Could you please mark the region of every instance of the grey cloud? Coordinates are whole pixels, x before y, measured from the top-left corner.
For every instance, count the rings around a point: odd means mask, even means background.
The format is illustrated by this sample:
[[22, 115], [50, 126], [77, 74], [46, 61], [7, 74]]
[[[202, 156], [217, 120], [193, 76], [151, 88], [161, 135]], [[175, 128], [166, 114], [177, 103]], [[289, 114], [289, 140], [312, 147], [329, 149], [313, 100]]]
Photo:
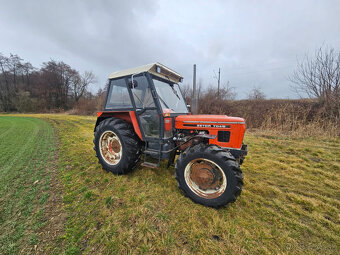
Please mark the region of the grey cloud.
[[36, 65], [51, 58], [62, 60], [80, 70], [91, 70], [95, 72], [102, 87], [106, 78], [112, 71], [158, 61], [176, 70], [184, 75], [186, 84], [191, 82], [192, 64], [197, 64], [199, 78], [206, 84], [216, 84], [213, 71], [221, 67], [222, 83], [230, 82], [241, 98], [255, 85], [261, 87], [267, 96], [283, 98], [296, 96], [289, 88], [290, 84], [287, 78], [296, 66], [296, 60], [305, 54], [324, 44], [331, 45], [339, 50], [340, 38], [338, 31], [338, 15], [340, 8], [340, 1], [216, 1], [167, 1], [163, 0], [131, 1], [9, 1], [0, 0], [0, 52], [17, 54]]

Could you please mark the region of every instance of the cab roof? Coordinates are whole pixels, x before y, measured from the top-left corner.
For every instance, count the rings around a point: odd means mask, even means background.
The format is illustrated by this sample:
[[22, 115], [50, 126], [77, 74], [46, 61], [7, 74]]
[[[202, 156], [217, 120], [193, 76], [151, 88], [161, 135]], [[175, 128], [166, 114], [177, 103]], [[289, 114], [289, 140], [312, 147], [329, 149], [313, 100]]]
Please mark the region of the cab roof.
[[156, 62], [154, 63], [153, 63], [124, 70], [116, 72], [110, 74], [109, 79], [113, 79], [121, 77], [130, 76], [134, 74], [140, 74], [138, 73], [148, 72], [152, 74], [161, 78], [169, 79], [173, 82], [176, 83], [181, 82], [183, 78], [181, 75], [167, 67], [157, 62]]

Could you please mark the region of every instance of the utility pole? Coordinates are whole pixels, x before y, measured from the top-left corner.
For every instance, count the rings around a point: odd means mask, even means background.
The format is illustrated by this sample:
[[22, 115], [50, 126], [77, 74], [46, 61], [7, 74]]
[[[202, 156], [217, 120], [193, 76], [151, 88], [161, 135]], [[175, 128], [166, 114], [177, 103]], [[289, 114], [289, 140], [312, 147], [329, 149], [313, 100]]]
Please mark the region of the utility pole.
[[192, 106], [191, 105], [192, 112], [193, 114], [197, 114], [198, 110], [197, 102], [197, 98], [196, 83], [196, 64], [194, 64], [193, 67], [193, 91]]
[[220, 69], [219, 67], [218, 78], [218, 97], [220, 94]]

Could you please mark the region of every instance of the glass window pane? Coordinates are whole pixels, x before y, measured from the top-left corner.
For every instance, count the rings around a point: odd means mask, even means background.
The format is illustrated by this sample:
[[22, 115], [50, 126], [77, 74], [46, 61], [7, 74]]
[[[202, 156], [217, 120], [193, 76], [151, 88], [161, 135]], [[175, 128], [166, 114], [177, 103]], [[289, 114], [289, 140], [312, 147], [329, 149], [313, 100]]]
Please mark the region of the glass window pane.
[[151, 137], [159, 137], [159, 123], [160, 125], [159, 117], [157, 111], [158, 110], [146, 110], [145, 112], [140, 115], [139, 114], [142, 127], [146, 136]]
[[108, 109], [130, 108], [132, 108], [132, 104], [131, 101], [126, 84], [125, 79], [120, 79], [116, 80], [112, 80], [110, 83], [110, 91], [109, 91], [107, 103], [105, 108]]
[[[138, 82], [137, 83], [137, 85], [135, 88], [131, 89], [135, 102], [137, 108], [155, 107], [154, 99], [153, 99], [150, 88], [149, 89], [147, 78], [144, 75], [140, 76], [134, 77], [134, 81]], [[131, 79], [129, 79], [130, 83]]]
[[185, 101], [183, 98], [180, 90], [178, 84], [174, 84], [170, 85], [171, 84], [154, 78], [153, 80], [158, 96], [159, 96], [161, 105], [163, 109], [167, 109], [177, 113], [186, 113], [188, 112]]

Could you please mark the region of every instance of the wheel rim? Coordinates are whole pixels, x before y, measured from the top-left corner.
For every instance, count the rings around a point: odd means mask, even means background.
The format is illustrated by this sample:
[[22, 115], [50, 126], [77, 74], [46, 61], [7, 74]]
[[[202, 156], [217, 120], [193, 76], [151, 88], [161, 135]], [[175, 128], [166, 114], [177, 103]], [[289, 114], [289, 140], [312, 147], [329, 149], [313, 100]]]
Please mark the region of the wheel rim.
[[185, 169], [184, 174], [185, 180], [189, 188], [197, 195], [203, 198], [211, 199], [216, 198], [223, 194], [226, 189], [227, 185], [227, 179], [225, 174], [221, 167], [212, 161], [207, 159], [200, 158], [192, 160], [188, 163]]
[[105, 131], [101, 136], [99, 142], [99, 146], [101, 155], [105, 162], [110, 165], [116, 165], [120, 162], [122, 155], [122, 146], [119, 137], [112, 131]]

